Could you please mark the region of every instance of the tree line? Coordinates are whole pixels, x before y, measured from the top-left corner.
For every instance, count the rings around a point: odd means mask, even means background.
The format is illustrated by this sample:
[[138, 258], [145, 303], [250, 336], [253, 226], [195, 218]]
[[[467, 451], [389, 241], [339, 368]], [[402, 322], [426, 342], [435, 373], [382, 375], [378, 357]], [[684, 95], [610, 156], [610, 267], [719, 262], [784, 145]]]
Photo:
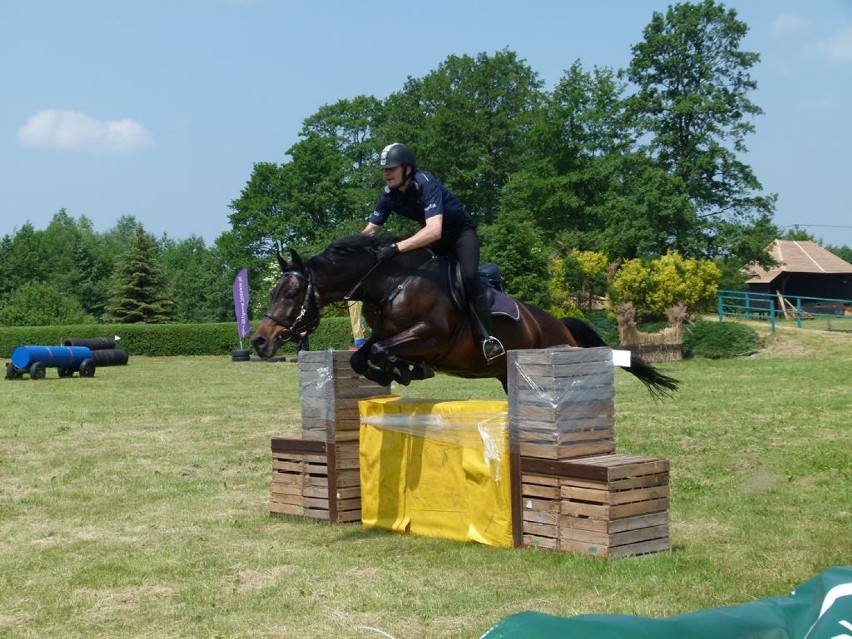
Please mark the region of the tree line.
[[198, 323], [232, 321], [234, 314], [230, 288], [233, 275], [217, 247], [207, 247], [200, 236], [178, 241], [163, 237], [155, 240], [133, 216], [122, 216], [115, 227], [104, 233], [95, 232], [88, 218], [73, 219], [64, 209], [57, 212], [44, 230], [37, 230], [27, 222], [13, 235], [0, 238], [0, 326], [81, 324], [107, 322], [171, 322]]
[[[772, 220], [777, 195], [767, 193], [743, 156], [761, 110], [750, 98], [757, 86], [750, 74], [760, 55], [739, 48], [749, 27], [720, 2], [679, 3], [652, 15], [626, 69], [586, 67], [577, 59], [550, 91], [530, 66], [510, 49], [470, 56], [451, 55], [427, 76], [409, 79], [385, 99], [362, 95], [325, 105], [303, 121], [298, 141], [287, 150], [285, 162], [256, 162], [243, 190], [231, 203], [230, 228], [209, 248], [197, 236], [183, 241], [150, 238], [133, 218], [122, 218], [113, 230], [96, 234], [85, 217], [75, 220], [61, 210], [43, 232], [28, 224], [0, 241], [0, 325], [22, 322], [23, 301], [52, 300], [53, 309], [70, 304], [66, 314], [100, 321], [133, 315], [143, 305], [146, 321], [232, 321], [231, 282], [238, 268], [249, 267], [253, 306], [263, 305], [275, 276], [273, 255], [281, 246], [314, 254], [334, 239], [361, 229], [383, 184], [377, 167], [378, 151], [390, 142], [403, 141], [416, 151], [419, 165], [441, 179], [460, 197], [477, 223], [483, 241], [482, 258], [502, 265], [510, 294], [548, 309], [570, 298], [559, 290], [581, 279], [574, 255], [593, 255], [610, 265], [656, 260], [675, 253], [682, 260], [713, 262], [725, 288], [742, 286], [741, 267], [750, 262], [768, 263], [767, 246], [782, 235]], [[126, 262], [142, 237], [153, 279], [136, 288], [127, 281], [134, 275]], [[392, 218], [388, 231], [414, 230], [403, 221]], [[852, 249], [828, 246], [847, 260]], [[129, 299], [147, 295], [132, 313]]]

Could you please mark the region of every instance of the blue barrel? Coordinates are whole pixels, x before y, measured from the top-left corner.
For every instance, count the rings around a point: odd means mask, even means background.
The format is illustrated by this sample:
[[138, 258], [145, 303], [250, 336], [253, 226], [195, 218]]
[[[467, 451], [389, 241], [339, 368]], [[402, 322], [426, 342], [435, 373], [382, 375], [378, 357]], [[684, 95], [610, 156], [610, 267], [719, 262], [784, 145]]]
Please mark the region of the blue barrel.
[[19, 369], [27, 369], [34, 363], [39, 362], [48, 367], [58, 367], [70, 369], [77, 369], [83, 360], [92, 358], [92, 352], [88, 347], [42, 346], [25, 345], [17, 347], [12, 351], [12, 364]]

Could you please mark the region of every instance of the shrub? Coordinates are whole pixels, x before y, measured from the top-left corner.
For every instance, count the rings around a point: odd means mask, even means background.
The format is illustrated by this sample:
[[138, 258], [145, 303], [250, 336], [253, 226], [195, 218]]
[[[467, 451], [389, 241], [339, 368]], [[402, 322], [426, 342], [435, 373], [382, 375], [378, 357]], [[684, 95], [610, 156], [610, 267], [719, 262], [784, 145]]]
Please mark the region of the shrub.
[[761, 337], [750, 327], [742, 324], [731, 322], [717, 322], [701, 320], [684, 326], [683, 341], [683, 354], [684, 358], [695, 357], [702, 357], [710, 359], [721, 359], [742, 356], [755, 352], [762, 344]]
[[638, 315], [647, 318], [664, 318], [667, 309], [678, 304], [684, 304], [691, 314], [710, 309], [716, 298], [718, 280], [721, 275], [719, 268], [712, 262], [684, 258], [676, 251], [646, 263], [638, 259], [630, 260], [622, 265], [615, 277], [610, 290], [610, 300], [613, 306], [626, 302], [632, 302]]
[[[116, 347], [126, 350], [131, 355], [169, 356], [210, 355], [229, 355], [231, 351], [239, 347], [235, 322], [202, 324], [91, 324], [56, 326], [0, 327], [0, 356], [9, 357], [14, 348], [21, 345], [57, 345], [70, 338], [110, 337], [117, 335], [121, 338]], [[310, 336], [310, 350], [325, 350], [331, 348], [341, 350], [348, 348], [352, 339], [350, 323], [348, 317], [324, 318], [316, 332]], [[281, 353], [295, 353], [295, 348], [291, 343], [282, 349]]]

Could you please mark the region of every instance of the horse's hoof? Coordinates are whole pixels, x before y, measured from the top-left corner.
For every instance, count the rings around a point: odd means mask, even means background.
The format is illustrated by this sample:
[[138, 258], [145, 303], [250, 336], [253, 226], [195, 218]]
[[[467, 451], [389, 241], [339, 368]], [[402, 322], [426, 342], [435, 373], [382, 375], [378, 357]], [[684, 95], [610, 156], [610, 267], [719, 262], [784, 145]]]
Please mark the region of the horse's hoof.
[[394, 381], [392, 377], [377, 367], [369, 363], [362, 374], [365, 378], [384, 386], [389, 386]]
[[435, 376], [435, 371], [430, 367], [425, 366], [421, 364], [417, 364], [411, 368], [411, 380], [422, 380], [429, 379]]
[[364, 375], [368, 369], [368, 359], [366, 355], [360, 351], [355, 351], [350, 358], [350, 365], [354, 372], [360, 375]]
[[396, 365], [391, 371], [393, 378], [400, 384], [405, 386], [409, 385], [412, 379], [412, 375], [410, 370], [408, 366], [402, 365]]

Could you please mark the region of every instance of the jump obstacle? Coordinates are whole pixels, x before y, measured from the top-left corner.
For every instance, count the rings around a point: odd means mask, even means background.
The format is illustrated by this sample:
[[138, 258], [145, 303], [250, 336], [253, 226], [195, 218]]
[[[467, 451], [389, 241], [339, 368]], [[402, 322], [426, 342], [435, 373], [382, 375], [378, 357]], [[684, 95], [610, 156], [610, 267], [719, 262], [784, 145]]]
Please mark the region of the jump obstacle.
[[[616, 453], [613, 356], [611, 348], [560, 348], [509, 352], [508, 402], [489, 402], [487, 419], [479, 403], [403, 400], [389, 395], [390, 389], [356, 375], [350, 368], [348, 351], [302, 351], [299, 361], [302, 438], [272, 438], [273, 465], [270, 514], [292, 515], [335, 524], [362, 521], [365, 526], [432, 534], [505, 546], [538, 548], [612, 558], [669, 550], [669, 461], [663, 458]], [[436, 520], [434, 513], [452, 511], [455, 503], [425, 503], [432, 499], [452, 499], [465, 491], [479, 491], [467, 497], [469, 511]], [[463, 431], [481, 437], [485, 450], [475, 450], [455, 436]], [[453, 475], [468, 476], [467, 486], [447, 486]], [[438, 472], [428, 473], [441, 459], [446, 465]], [[510, 513], [499, 518], [502, 503]], [[466, 467], [454, 473], [453, 464]]]
[[13, 349], [10, 362], [6, 364], [6, 379], [14, 379], [28, 374], [32, 380], [43, 379], [46, 375], [46, 368], [56, 368], [59, 378], [70, 377], [77, 373], [82, 377], [93, 377], [97, 367], [104, 366], [126, 365], [129, 359], [127, 351], [115, 348], [115, 338], [74, 338], [64, 340], [61, 346], [22, 345]]

